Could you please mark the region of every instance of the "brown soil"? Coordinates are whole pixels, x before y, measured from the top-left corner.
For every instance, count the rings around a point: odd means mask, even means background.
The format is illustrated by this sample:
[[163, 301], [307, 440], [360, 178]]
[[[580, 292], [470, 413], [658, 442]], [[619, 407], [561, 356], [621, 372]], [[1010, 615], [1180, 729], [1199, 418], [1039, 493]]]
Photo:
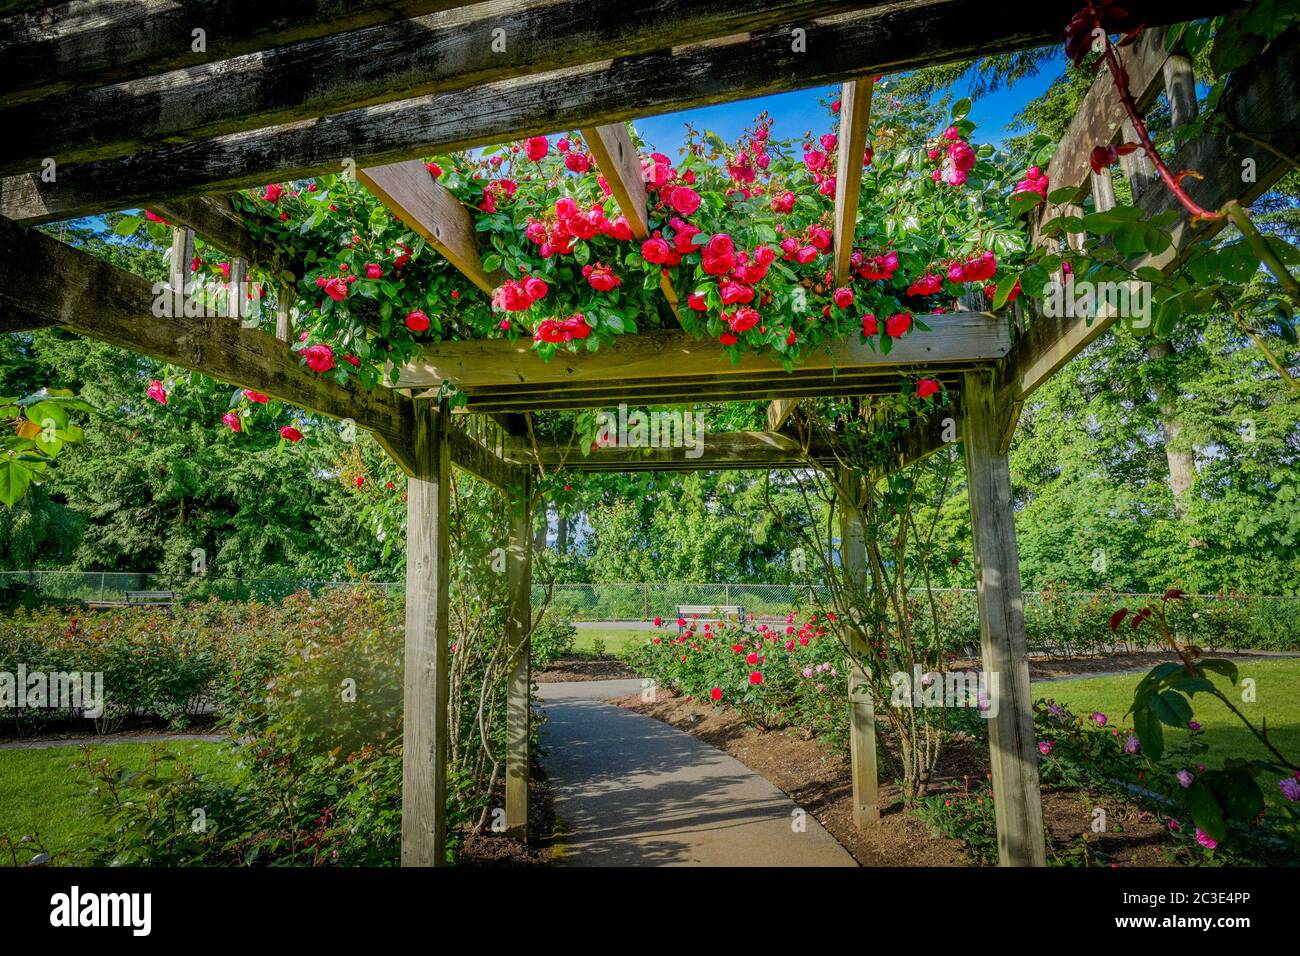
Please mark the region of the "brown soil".
[[[880, 785], [881, 825], [863, 832], [854, 825], [848, 755], [830, 752], [821, 742], [798, 729], [763, 730], [747, 727], [735, 712], [673, 694], [660, 687], [655, 703], [645, 703], [636, 694], [609, 702], [665, 722], [723, 750], [771, 782], [812, 815], [864, 866], [972, 866], [965, 847], [958, 841], [936, 833], [919, 818], [904, 811], [899, 788], [892, 783]], [[1159, 850], [1164, 840], [1163, 826], [1148, 814], [1114, 800], [1077, 791], [1046, 789], [1043, 794], [1043, 810], [1053, 856], [1069, 855], [1081, 862], [1088, 861], [1147, 866], [1170, 865]], [[930, 793], [958, 792], [965, 776], [973, 782], [987, 778], [988, 757], [973, 740], [955, 740], [945, 745]], [[1094, 810], [1098, 805], [1107, 811], [1107, 831], [1101, 835], [1090, 832]]]
[[529, 838], [526, 843], [501, 834], [474, 831], [467, 834], [458, 855], [458, 865], [466, 867], [543, 867], [551, 865], [555, 821], [553, 795], [549, 781], [541, 767], [535, 761], [532, 766], [529, 784]]
[[603, 655], [598, 657], [567, 657], [558, 659], [545, 669], [534, 673], [535, 680], [541, 683], [637, 678], [639, 676], [621, 660], [610, 655]]

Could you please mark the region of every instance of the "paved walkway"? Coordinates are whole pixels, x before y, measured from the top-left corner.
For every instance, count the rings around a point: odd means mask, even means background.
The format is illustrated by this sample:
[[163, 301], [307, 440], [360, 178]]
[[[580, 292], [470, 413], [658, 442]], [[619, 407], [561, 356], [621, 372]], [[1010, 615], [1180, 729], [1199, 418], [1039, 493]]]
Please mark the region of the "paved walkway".
[[561, 835], [556, 837], [556, 862], [566, 866], [856, 866], [855, 862], [811, 815], [801, 814], [802, 832], [795, 832], [796, 805], [778, 789], [729, 755], [660, 721], [601, 702], [605, 699], [641, 691], [638, 679], [539, 684], [548, 718], [542, 730], [543, 763], [552, 785]]

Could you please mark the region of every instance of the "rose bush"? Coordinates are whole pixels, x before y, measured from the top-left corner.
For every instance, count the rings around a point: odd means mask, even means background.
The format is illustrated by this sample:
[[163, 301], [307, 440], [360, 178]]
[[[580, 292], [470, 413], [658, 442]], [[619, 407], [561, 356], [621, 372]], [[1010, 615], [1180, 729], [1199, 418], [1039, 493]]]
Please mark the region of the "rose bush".
[[[884, 351], [899, 337], [927, 330], [914, 316], [953, 308], [955, 297], [994, 282], [1027, 248], [1022, 224], [1003, 203], [1023, 169], [988, 145], [973, 145], [968, 100], [958, 103], [943, 134], [927, 138], [914, 115], [886, 99], [873, 143], [847, 166], [863, 177], [850, 280], [837, 287], [829, 277], [839, 144], [835, 132], [779, 141], [765, 113], [731, 145], [711, 133], [693, 132], [678, 160], [653, 151], [640, 156], [648, 195], [649, 237], [637, 239], [580, 134], [536, 138], [474, 152], [432, 157], [425, 168], [471, 211], [486, 271], [505, 276], [487, 297], [361, 186], [344, 176], [324, 176], [245, 192], [234, 199], [257, 237], [277, 251], [277, 260], [246, 294], [259, 300], [277, 284], [277, 266], [300, 277], [288, 294], [298, 308], [301, 337], [295, 347], [313, 372], [378, 385], [386, 362], [403, 363], [423, 342], [492, 337], [531, 337], [544, 357], [559, 349], [596, 349], [621, 335], [676, 325], [659, 287], [670, 282], [680, 303], [681, 324], [730, 353], [764, 351], [790, 368], [808, 351], [850, 336], [864, 336]], [[229, 264], [204, 248], [190, 267], [217, 286], [229, 279]], [[142, 226], [164, 240], [167, 226], [155, 216]], [[837, 101], [828, 112], [828, 125], [836, 126]]]

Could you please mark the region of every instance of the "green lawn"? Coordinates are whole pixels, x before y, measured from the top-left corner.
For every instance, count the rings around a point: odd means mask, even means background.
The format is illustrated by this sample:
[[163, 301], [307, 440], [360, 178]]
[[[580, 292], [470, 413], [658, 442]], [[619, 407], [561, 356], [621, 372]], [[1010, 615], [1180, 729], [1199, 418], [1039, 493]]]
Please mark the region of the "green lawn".
[[[1266, 720], [1270, 739], [1280, 751], [1294, 761], [1300, 758], [1300, 659], [1268, 659], [1264, 660], [1238, 661], [1240, 681], [1235, 689], [1230, 688], [1225, 678], [1210, 675], [1239, 710], [1258, 727]], [[1119, 724], [1131, 727], [1131, 720], [1124, 717], [1131, 704], [1133, 689], [1143, 675], [1130, 674], [1109, 677], [1034, 683], [1034, 698], [1052, 698], [1082, 716], [1099, 710]], [[1227, 756], [1268, 757], [1268, 752], [1219, 700], [1199, 693], [1192, 700], [1194, 716], [1204, 729], [1204, 739], [1210, 746], [1207, 762], [1220, 762]], [[1243, 702], [1241, 680], [1255, 679], [1255, 702]], [[1167, 742], [1175, 738], [1166, 728]]]
[[[88, 840], [96, 834], [101, 823], [91, 793], [91, 782], [86, 772], [77, 764], [82, 755], [78, 747], [57, 747], [41, 749], [0, 749], [0, 835], [11, 837], [16, 844], [23, 835], [38, 834], [57, 864], [69, 865], [84, 862], [81, 855]], [[187, 742], [179, 741], [162, 744], [126, 743], [92, 746], [93, 757], [108, 756], [118, 763], [136, 770], [145, 766], [152, 746], [160, 746], [188, 760], [199, 772], [234, 772], [227, 757], [221, 753], [221, 744], [205, 741]], [[6, 848], [0, 846], [0, 866], [12, 866], [13, 861]]]
[[631, 629], [623, 628], [577, 628], [574, 649], [579, 653], [588, 654], [596, 652], [598, 641], [604, 641], [604, 652], [618, 656], [624, 656], [643, 643], [656, 631], [666, 631], [676, 636], [676, 626], [657, 629], [651, 624], [647, 623], [644, 628]]

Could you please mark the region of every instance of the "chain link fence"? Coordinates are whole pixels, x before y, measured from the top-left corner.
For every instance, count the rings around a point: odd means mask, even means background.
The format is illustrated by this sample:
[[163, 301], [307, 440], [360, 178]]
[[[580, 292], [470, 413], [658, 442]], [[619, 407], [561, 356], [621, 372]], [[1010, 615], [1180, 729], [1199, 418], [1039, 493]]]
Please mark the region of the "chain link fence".
[[[819, 606], [828, 598], [826, 589], [817, 585], [644, 582], [593, 584], [584, 583], [556, 584], [553, 589], [553, 605], [561, 617], [580, 622], [633, 622], [675, 618], [678, 605], [712, 607], [739, 606], [755, 618], [771, 620]], [[45, 602], [79, 602], [89, 606], [125, 604], [127, 591], [173, 591], [182, 599], [276, 602], [297, 591], [357, 586], [357, 582], [213, 577], [205, 575], [58, 571], [0, 572], [0, 590], [31, 587]], [[1190, 595], [1180, 606], [1179, 636], [1211, 648], [1250, 647], [1269, 650], [1300, 650], [1300, 596]], [[1026, 627], [1031, 647], [1096, 646], [1104, 642], [1122, 646], [1137, 638], [1122, 626], [1120, 636], [1111, 639], [1106, 623], [1113, 609], [1124, 606], [1135, 609], [1160, 595], [1046, 591], [1024, 593]], [[960, 647], [978, 647], [979, 637], [976, 594], [967, 588], [937, 591], [934, 611], [946, 640]], [[920, 634], [932, 627], [932, 610], [918, 590], [913, 625]], [[370, 582], [400, 600], [404, 590], [403, 582]], [[535, 586], [534, 602], [544, 599], [545, 587]]]

